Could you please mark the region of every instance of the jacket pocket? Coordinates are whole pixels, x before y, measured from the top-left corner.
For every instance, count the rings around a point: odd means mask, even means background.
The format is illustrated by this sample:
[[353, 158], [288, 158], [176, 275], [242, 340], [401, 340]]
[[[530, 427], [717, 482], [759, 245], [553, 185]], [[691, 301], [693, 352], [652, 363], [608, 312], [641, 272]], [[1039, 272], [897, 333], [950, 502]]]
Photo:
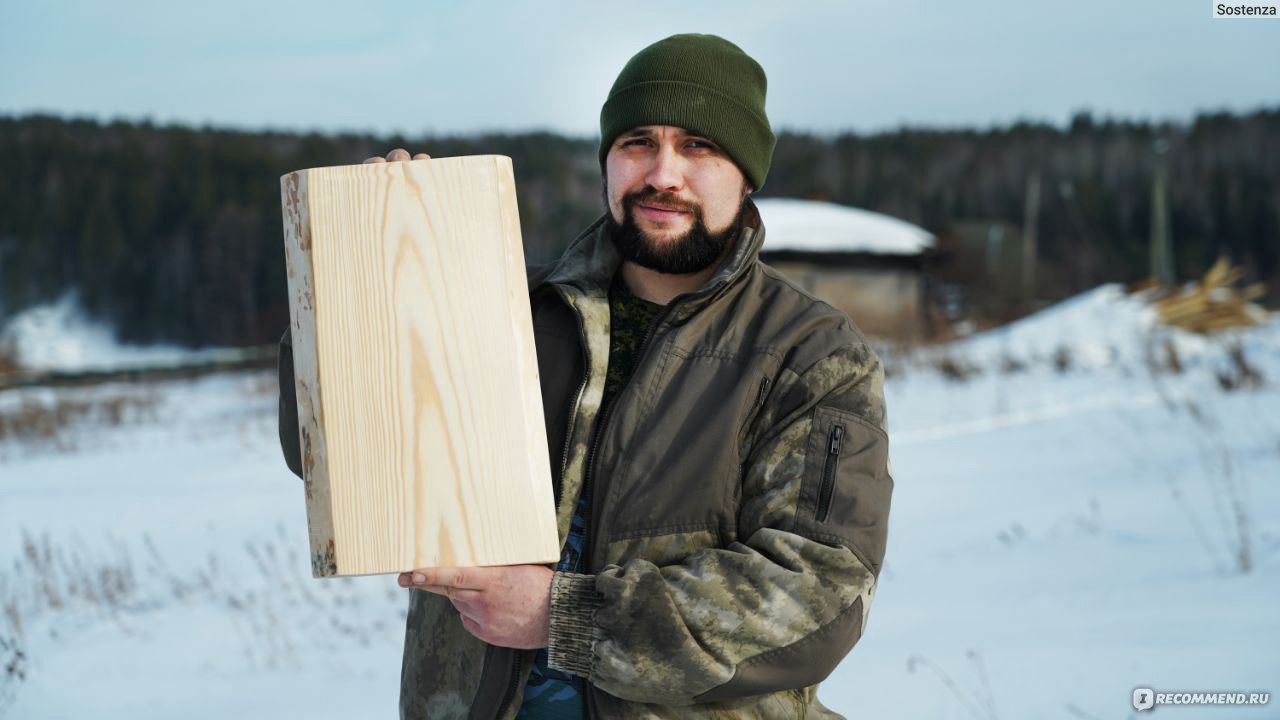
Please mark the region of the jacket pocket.
[[832, 406], [819, 406], [814, 412], [807, 446], [803, 481], [795, 522], [796, 532], [812, 539], [847, 547], [877, 573], [883, 559], [893, 481], [888, 471], [888, 439], [883, 431], [857, 414]]

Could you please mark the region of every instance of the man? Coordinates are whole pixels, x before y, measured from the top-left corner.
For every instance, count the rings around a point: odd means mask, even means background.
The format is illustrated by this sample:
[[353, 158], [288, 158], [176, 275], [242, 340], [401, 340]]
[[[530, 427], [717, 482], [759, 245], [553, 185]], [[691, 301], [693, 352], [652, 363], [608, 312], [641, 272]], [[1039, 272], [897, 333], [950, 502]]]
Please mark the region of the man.
[[[760, 66], [735, 45], [711, 35], [675, 35], [643, 49], [623, 69], [602, 109], [600, 154], [607, 209], [554, 263], [530, 270], [529, 286], [563, 557], [555, 569], [540, 565], [456, 569], [427, 568], [399, 577], [411, 594], [402, 677], [402, 718], [594, 717], [605, 718], [771, 718], [838, 717], [816, 700], [816, 689], [861, 636], [883, 558], [891, 491], [880, 360], [847, 316], [799, 290], [757, 259], [765, 230], [749, 195], [765, 181], [775, 141], [764, 111], [766, 79]], [[286, 332], [281, 351], [281, 440], [293, 471], [300, 472], [290, 349]], [[385, 160], [409, 160], [401, 148]]]

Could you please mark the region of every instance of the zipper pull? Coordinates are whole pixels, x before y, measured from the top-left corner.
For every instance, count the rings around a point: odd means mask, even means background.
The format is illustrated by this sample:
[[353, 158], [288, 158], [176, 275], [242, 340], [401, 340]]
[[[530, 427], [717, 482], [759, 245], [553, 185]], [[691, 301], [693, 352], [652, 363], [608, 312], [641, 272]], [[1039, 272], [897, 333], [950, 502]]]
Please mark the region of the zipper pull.
[[762, 380], [759, 386], [757, 397], [755, 403], [755, 407], [758, 408], [762, 406], [767, 396], [770, 385], [770, 378], [766, 377], [762, 379]]
[[838, 456], [840, 452], [840, 447], [844, 429], [843, 425], [837, 425], [832, 429], [829, 453], [834, 456]]

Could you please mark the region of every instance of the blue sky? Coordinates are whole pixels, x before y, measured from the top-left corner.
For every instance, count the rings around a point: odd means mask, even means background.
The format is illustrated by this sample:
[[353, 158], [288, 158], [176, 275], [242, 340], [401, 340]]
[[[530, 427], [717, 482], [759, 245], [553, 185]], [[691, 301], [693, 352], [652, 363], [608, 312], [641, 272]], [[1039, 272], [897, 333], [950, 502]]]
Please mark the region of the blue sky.
[[1063, 123], [1077, 110], [1089, 109], [1099, 116], [1184, 119], [1203, 109], [1245, 110], [1280, 106], [1280, 20], [1212, 19], [1212, 0], [1077, 0], [1056, 3], [935, 0], [732, 2], [466, 2], [220, 2], [140, 1], [90, 2], [0, 0], [0, 114], [44, 112], [254, 128], [397, 131], [411, 134], [537, 128], [589, 136], [596, 132], [599, 109], [618, 70], [633, 53], [653, 41], [675, 32], [712, 32], [729, 38], [759, 60], [769, 76], [768, 112], [775, 128], [870, 131], [899, 126], [983, 127], [1023, 118]]

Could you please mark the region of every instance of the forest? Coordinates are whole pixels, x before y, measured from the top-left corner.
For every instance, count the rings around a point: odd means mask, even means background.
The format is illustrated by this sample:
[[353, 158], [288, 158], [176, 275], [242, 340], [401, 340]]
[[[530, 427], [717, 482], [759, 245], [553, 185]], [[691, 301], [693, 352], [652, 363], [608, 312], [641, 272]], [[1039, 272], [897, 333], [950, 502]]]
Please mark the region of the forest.
[[[295, 169], [354, 163], [399, 146], [436, 155], [503, 154], [513, 158], [527, 261], [548, 261], [603, 210], [596, 140], [542, 132], [448, 136], [295, 133], [29, 115], [0, 117], [0, 319], [73, 290], [90, 317], [109, 323], [124, 341], [231, 346], [260, 345], [275, 340], [288, 320], [278, 177]], [[980, 129], [905, 128], [873, 134], [780, 133], [770, 174], [759, 196], [821, 199], [883, 212], [920, 225], [947, 241], [956, 225], [972, 221], [1023, 223], [1029, 178], [1042, 188], [1036, 225], [1043, 282], [1037, 284], [1038, 301], [1054, 300], [1109, 281], [1134, 281], [1146, 277], [1157, 141], [1164, 143], [1176, 277], [1196, 278], [1221, 254], [1245, 268], [1247, 280], [1266, 282], [1273, 300], [1280, 287], [1280, 107], [1245, 114], [1205, 113], [1184, 124], [1109, 119], [1080, 112], [1065, 126], [1026, 122]], [[934, 257], [930, 271], [961, 286], [978, 281], [947, 274], [955, 251]]]

